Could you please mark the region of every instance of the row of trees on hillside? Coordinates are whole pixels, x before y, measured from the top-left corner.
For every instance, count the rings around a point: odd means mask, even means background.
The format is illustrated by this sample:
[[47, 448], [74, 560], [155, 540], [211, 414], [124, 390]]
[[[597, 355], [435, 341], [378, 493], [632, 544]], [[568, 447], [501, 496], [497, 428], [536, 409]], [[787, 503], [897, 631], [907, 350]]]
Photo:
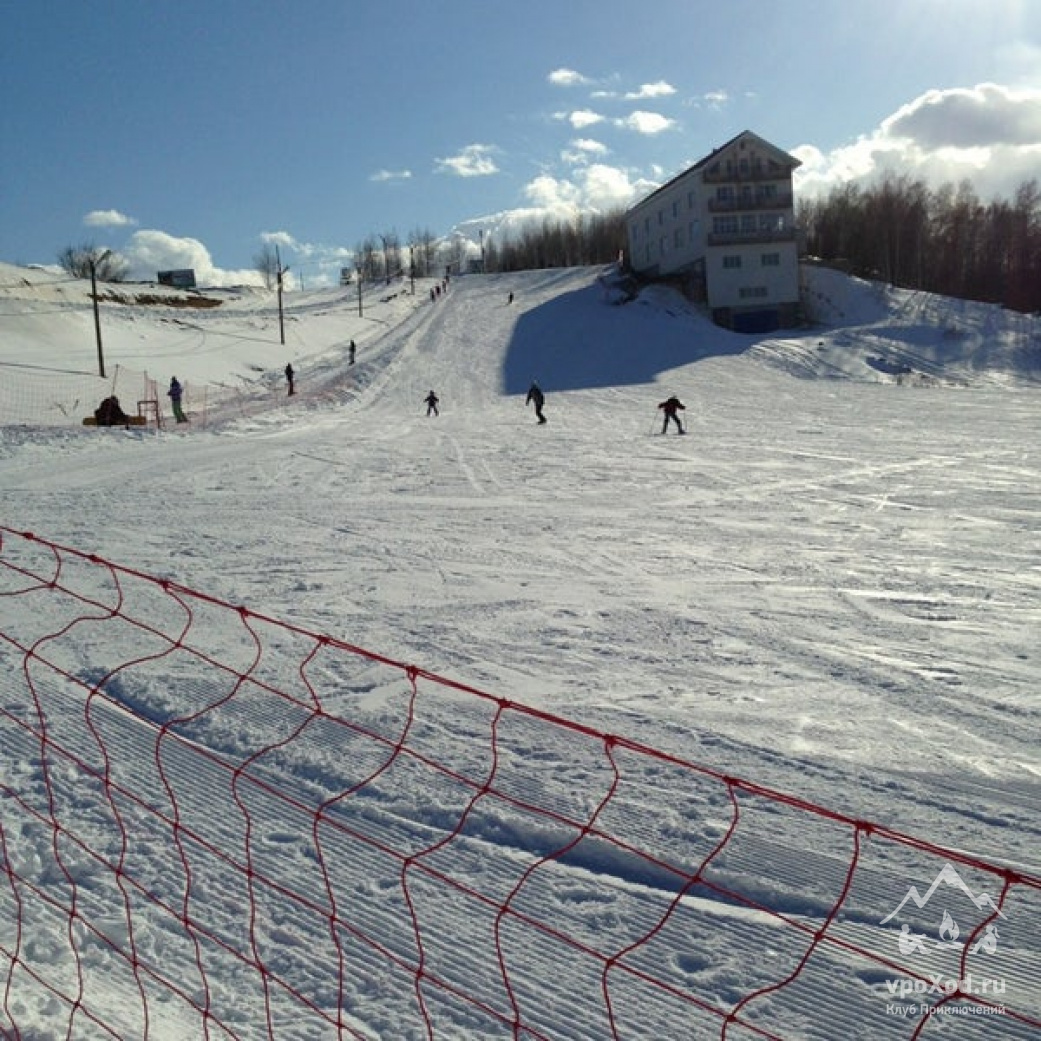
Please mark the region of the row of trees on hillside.
[[[485, 271], [494, 272], [523, 270], [548, 267], [596, 265], [613, 261], [626, 246], [625, 209], [618, 209], [602, 215], [581, 215], [570, 221], [545, 220], [499, 241], [490, 236], [483, 239], [480, 248]], [[439, 277], [449, 269], [456, 272], [465, 271], [471, 259], [476, 259], [477, 249], [473, 243], [458, 235], [442, 240], [427, 229], [417, 228], [403, 241], [396, 231], [368, 235], [355, 248], [350, 266], [366, 281], [377, 281], [411, 273], [417, 277]], [[266, 246], [254, 258], [255, 268], [264, 276], [269, 288], [274, 285], [276, 266], [274, 248]]]
[[981, 202], [969, 182], [932, 189], [919, 180], [893, 174], [874, 186], [847, 184], [818, 199], [799, 204], [796, 223], [804, 230], [806, 252], [822, 259], [845, 262], [852, 273], [897, 285], [957, 297], [998, 303], [1023, 312], [1041, 311], [1041, 190], [1036, 179], [1023, 183], [1016, 191], [1012, 201]]
[[582, 214], [569, 221], [547, 219], [499, 242], [490, 239], [484, 249], [485, 270], [493, 272], [511, 271], [553, 267], [587, 266], [613, 262], [626, 247], [626, 209], [618, 208], [601, 214]]

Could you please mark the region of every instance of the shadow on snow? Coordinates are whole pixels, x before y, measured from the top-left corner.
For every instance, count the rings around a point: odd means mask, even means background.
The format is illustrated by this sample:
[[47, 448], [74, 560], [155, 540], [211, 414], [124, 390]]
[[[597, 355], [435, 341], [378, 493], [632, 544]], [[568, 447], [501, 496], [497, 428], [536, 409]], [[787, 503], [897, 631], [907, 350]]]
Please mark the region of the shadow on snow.
[[763, 337], [735, 334], [714, 325], [679, 296], [669, 296], [674, 305], [642, 298], [623, 304], [613, 304], [604, 288], [596, 284], [556, 297], [520, 315], [507, 348], [503, 374], [503, 387], [505, 394], [524, 394], [534, 379], [548, 392], [650, 383], [657, 375], [709, 356], [743, 353]]

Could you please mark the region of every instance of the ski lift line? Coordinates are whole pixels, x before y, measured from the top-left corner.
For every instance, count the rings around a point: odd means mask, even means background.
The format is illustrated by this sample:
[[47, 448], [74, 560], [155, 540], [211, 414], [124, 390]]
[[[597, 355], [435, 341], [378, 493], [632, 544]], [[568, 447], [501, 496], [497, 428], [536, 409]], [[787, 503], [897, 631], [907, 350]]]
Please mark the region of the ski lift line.
[[39, 310], [35, 309], [16, 312], [0, 312], [0, 318], [31, 318], [61, 314], [91, 313], [93, 305], [87, 304], [70, 303], [66, 306]]
[[37, 365], [21, 362], [6, 361], [0, 360], [0, 368], [22, 369], [26, 370], [61, 374], [61, 375], [97, 377], [97, 373], [93, 370], [58, 369], [46, 366]]

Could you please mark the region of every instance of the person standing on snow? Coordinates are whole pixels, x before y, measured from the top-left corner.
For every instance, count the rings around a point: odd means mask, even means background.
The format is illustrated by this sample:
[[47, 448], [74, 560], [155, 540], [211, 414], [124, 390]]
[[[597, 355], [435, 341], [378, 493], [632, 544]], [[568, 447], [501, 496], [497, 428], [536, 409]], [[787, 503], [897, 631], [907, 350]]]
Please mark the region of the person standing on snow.
[[667, 431], [668, 426], [670, 419], [674, 422], [677, 428], [677, 433], [684, 434], [685, 432], [677, 412], [686, 408], [676, 396], [672, 396], [659, 404], [658, 408], [664, 411], [664, 419], [661, 433], [664, 435]]
[[526, 406], [533, 403], [535, 408], [535, 412], [539, 424], [545, 424], [547, 421], [542, 411], [545, 398], [543, 393], [537, 382], [533, 382], [530, 387], [525, 402]]
[[285, 368], [285, 374], [288, 385], [288, 395], [291, 396], [295, 394], [294, 375], [294, 371], [290, 362]]
[[182, 409], [181, 401], [182, 403], [183, 390], [182, 386], [175, 376], [171, 378], [167, 393], [171, 400], [172, 409], [177, 423], [183, 423], [188, 421]]
[[438, 407], [439, 399], [432, 389], [424, 400], [427, 405], [427, 416], [438, 416], [439, 412]]

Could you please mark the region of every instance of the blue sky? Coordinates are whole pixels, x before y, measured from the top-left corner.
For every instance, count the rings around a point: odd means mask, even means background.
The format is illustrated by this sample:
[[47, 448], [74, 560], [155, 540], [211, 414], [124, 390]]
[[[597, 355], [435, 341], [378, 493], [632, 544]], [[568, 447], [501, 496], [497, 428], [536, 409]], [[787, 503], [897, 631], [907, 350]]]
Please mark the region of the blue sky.
[[0, 64], [0, 260], [52, 264], [61, 249], [88, 241], [123, 252], [140, 278], [160, 267], [194, 266], [208, 282], [243, 280], [265, 241], [279, 243], [285, 260], [312, 285], [326, 279], [365, 237], [393, 231], [404, 241], [418, 228], [443, 236], [457, 227], [500, 229], [508, 215], [543, 212], [555, 217], [628, 204], [742, 130], [750, 129], [804, 160], [797, 189], [806, 192], [892, 168], [937, 183], [971, 177], [982, 197], [1009, 197], [1017, 184], [1041, 173], [1041, 3], [1033, 0], [815, 0], [702, 2], [698, 0], [528, 0], [523, 5], [479, 0], [384, 4], [360, 0], [180, 0], [165, 4], [149, 0], [4, 0]]

